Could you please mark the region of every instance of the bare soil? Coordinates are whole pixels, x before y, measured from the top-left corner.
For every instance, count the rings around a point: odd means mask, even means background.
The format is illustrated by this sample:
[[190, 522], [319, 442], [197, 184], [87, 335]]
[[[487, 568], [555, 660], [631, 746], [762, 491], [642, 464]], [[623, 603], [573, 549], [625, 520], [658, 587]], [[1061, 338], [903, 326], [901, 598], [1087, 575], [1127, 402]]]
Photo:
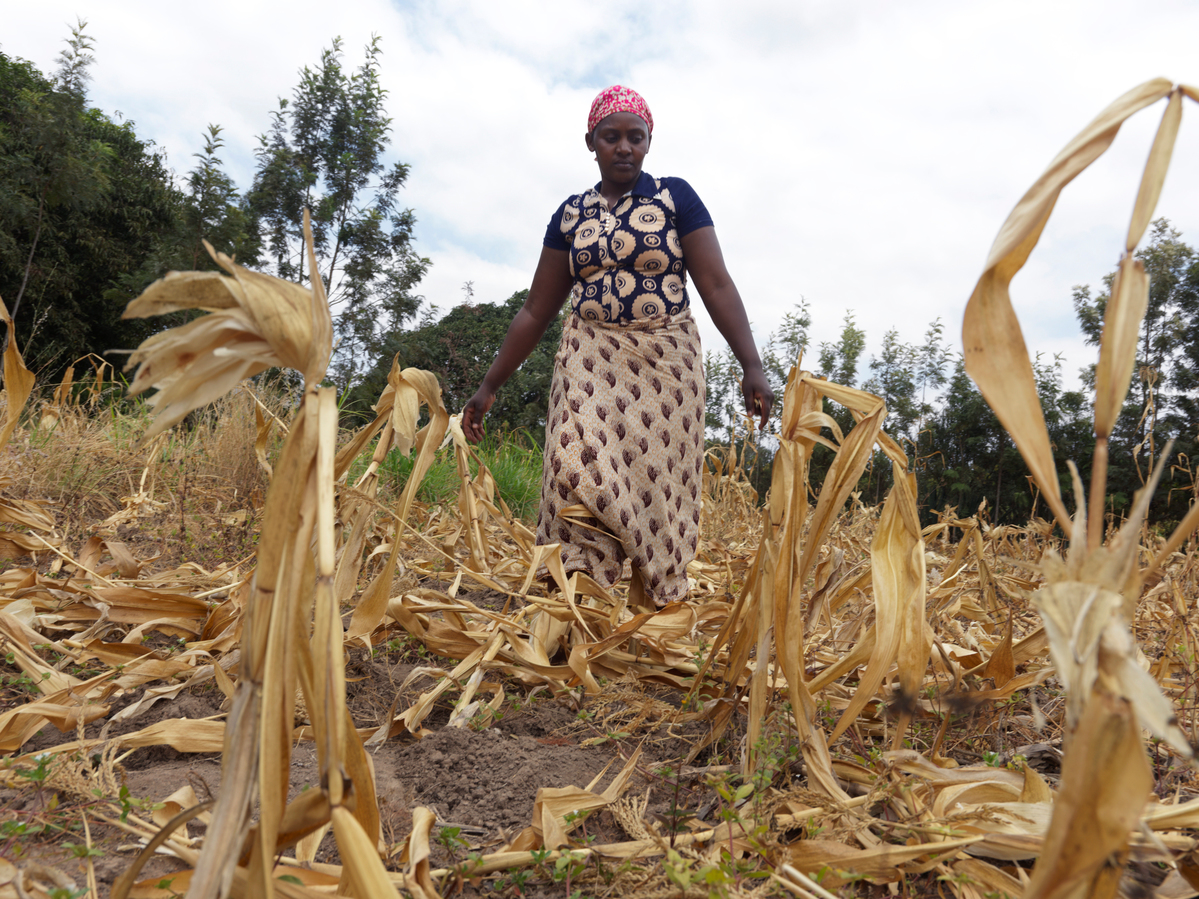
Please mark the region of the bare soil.
[[[535, 797], [541, 787], [588, 786], [602, 771], [605, 786], [641, 744], [643, 754], [628, 790], [631, 795], [650, 796], [649, 813], [661, 818], [672, 802], [711, 814], [713, 793], [696, 775], [680, 779], [678, 794], [662, 773], [663, 766], [678, 767], [703, 728], [691, 724], [672, 728], [646, 718], [633, 733], [605, 731], [598, 719], [607, 714], [620, 720], [633, 719], [637, 700], [651, 703], [659, 711], [677, 706], [680, 697], [664, 688], [661, 696], [632, 697], [633, 703], [604, 700], [599, 708], [575, 708], [576, 697], [560, 697], [513, 682], [505, 682], [506, 697], [502, 717], [485, 728], [447, 726], [458, 694], [449, 693], [424, 723], [423, 738], [406, 735], [371, 749], [384, 842], [390, 848], [401, 844], [411, 827], [413, 809], [421, 805], [434, 811], [440, 828], [457, 828], [458, 840], [434, 845], [434, 866], [460, 861], [469, 853], [494, 851], [532, 823]], [[384, 644], [373, 651], [353, 650], [347, 659], [348, 703], [356, 727], [377, 727], [434, 683], [431, 678], [419, 677], [400, 696], [400, 687], [416, 665], [444, 665], [446, 660], [420, 657], [415, 646], [389, 652]], [[221, 782], [220, 754], [185, 752], [163, 745], [132, 750], [121, 757], [119, 772], [137, 815], [189, 783], [201, 801], [215, 797]], [[53, 822], [47, 830], [0, 846], [0, 854], [41, 858], [84, 883], [85, 867], [62, 844], [83, 842], [63, 829], [62, 815], [42, 813], [52, 791], [0, 790], [0, 819]], [[143, 694], [139, 689], [115, 700], [108, 716], [85, 727], [85, 737], [119, 736], [171, 718], [206, 718], [226, 711], [225, 695], [211, 682], [159, 701], [136, 717], [112, 720]], [[92, 857], [100, 895], [107, 895], [116, 879], [129, 867], [140, 847], [118, 829], [91, 821], [91, 839], [101, 853]], [[318, 783], [316, 747], [303, 741], [294, 747], [291, 766], [292, 795]], [[606, 810], [586, 821], [585, 838], [602, 844], [631, 838]], [[47, 726], [24, 747], [24, 752], [44, 752], [78, 737]], [[157, 856], [143, 867], [138, 880], [164, 881], [183, 867], [177, 860]], [[317, 862], [341, 863], [331, 832], [318, 850]], [[488, 884], [463, 884], [468, 895]], [[494, 597], [479, 596], [481, 604], [496, 602]], [[204, 828], [191, 824], [193, 836]], [[401, 868], [397, 856], [389, 866]]]

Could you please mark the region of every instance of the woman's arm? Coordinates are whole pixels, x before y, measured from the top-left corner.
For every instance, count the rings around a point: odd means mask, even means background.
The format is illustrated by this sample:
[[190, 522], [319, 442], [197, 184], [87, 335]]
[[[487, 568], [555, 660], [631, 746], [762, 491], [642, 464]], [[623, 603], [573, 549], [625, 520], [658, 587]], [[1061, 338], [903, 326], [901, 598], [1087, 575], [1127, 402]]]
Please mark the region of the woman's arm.
[[478, 443], [483, 437], [483, 417], [493, 404], [496, 392], [531, 353], [560, 309], [572, 285], [568, 251], [543, 248], [540, 259], [525, 303], [515, 316], [497, 356], [476, 393], [467, 403], [463, 413], [462, 426], [468, 441]]
[[687, 269], [711, 317], [743, 368], [742, 386], [747, 414], [760, 417], [759, 427], [764, 427], [773, 405], [774, 396], [764, 372], [740, 295], [727, 270], [714, 227], [707, 226], [688, 233], [680, 238]]

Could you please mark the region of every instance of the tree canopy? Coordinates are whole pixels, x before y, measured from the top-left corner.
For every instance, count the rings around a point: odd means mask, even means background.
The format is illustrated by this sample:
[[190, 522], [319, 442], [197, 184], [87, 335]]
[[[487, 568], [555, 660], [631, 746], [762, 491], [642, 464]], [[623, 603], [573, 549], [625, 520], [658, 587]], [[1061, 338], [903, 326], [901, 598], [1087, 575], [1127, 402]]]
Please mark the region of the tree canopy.
[[[450, 411], [460, 411], [479, 386], [498, 352], [511, 322], [527, 298], [528, 290], [518, 291], [502, 303], [476, 303], [468, 283], [466, 300], [439, 320], [426, 319], [417, 329], [391, 331], [385, 338], [375, 367], [351, 393], [348, 407], [357, 411], [366, 409], [382, 391], [393, 358], [398, 354], [401, 367], [416, 367], [433, 372], [441, 382], [443, 400]], [[502, 433], [523, 429], [538, 444], [543, 440], [554, 358], [561, 338], [563, 315], [557, 316], [527, 360], [500, 389], [485, 422], [491, 433]]]
[[0, 288], [17, 325], [17, 336], [33, 367], [56, 372], [84, 353], [137, 345], [146, 326], [119, 320], [124, 303], [105, 298], [107, 293], [124, 285], [125, 292], [142, 288], [157, 276], [156, 260], [170, 255], [182, 201], [161, 156], [150, 143], [139, 139], [131, 122], [118, 123], [85, 102], [91, 44], [81, 22], [73, 31], [56, 77], [47, 79], [29, 63], [0, 53]]
[[409, 168], [383, 160], [391, 129], [379, 80], [380, 50], [378, 38], [369, 43], [362, 66], [351, 74], [343, 70], [341, 41], [335, 39], [316, 68], [304, 68], [291, 100], [282, 99], [259, 143], [258, 166], [251, 190], [242, 193], [224, 168], [222, 127], [210, 124], [192, 170], [178, 178], [154, 143], [138, 136], [134, 123], [116, 121], [88, 103], [86, 90], [94, 57], [84, 21], [73, 29], [55, 75], [47, 78], [30, 63], [0, 53], [0, 291], [16, 320], [18, 340], [33, 368], [52, 379], [80, 355], [132, 348], [163, 322], [121, 321], [126, 303], [169, 270], [213, 268], [204, 241], [251, 267], [269, 267], [281, 276], [304, 281], [310, 275], [300, 247], [302, 208], [311, 206], [320, 272], [336, 311], [338, 351], [333, 370], [343, 387], [355, 382], [381, 351], [383, 338], [413, 317], [421, 301], [413, 291], [429, 264], [411, 249], [414, 215], [397, 202]]
[[383, 155], [390, 141], [391, 120], [383, 109], [387, 94], [379, 82], [381, 47], [377, 36], [366, 47], [364, 64], [350, 74], [343, 68], [341, 39], [335, 39], [315, 68], [305, 67], [291, 99], [282, 98], [272, 115], [270, 129], [259, 138], [258, 165], [248, 203], [262, 223], [268, 257], [278, 277], [302, 281], [311, 276], [302, 247], [302, 209], [310, 208], [318, 269], [335, 312], [337, 350], [332, 370], [342, 389], [354, 385], [385, 349], [387, 339], [417, 313], [422, 298], [413, 292], [430, 263], [412, 249], [413, 211], [399, 207], [399, 195], [410, 170], [404, 163], [385, 164]]

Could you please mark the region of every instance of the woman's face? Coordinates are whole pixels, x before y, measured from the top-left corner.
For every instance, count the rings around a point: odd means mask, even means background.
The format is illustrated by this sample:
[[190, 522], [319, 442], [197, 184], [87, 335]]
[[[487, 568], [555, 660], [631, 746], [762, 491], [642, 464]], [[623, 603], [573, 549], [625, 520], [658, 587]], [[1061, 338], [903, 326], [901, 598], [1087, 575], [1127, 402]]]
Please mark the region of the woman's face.
[[635, 114], [627, 112], [617, 112], [600, 121], [593, 133], [586, 135], [587, 148], [596, 153], [596, 158], [603, 181], [615, 185], [633, 185], [640, 174], [643, 160], [650, 147], [649, 129], [645, 121]]

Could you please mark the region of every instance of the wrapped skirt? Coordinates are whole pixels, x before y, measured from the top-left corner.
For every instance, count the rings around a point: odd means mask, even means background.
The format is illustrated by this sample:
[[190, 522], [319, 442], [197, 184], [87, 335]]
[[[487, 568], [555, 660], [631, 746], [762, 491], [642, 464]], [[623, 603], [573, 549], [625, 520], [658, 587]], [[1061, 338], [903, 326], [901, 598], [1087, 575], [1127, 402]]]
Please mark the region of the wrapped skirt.
[[[537, 543], [561, 542], [566, 572], [584, 570], [607, 588], [626, 575], [626, 564], [638, 569], [647, 594], [658, 606], [687, 597], [686, 567], [696, 554], [700, 526], [704, 428], [705, 383], [698, 330], [688, 308], [675, 315], [660, 315], [619, 325], [588, 321], [573, 314], [565, 326], [556, 358], [548, 413]], [[590, 517], [561, 518], [559, 511], [578, 504], [588, 509]]]

